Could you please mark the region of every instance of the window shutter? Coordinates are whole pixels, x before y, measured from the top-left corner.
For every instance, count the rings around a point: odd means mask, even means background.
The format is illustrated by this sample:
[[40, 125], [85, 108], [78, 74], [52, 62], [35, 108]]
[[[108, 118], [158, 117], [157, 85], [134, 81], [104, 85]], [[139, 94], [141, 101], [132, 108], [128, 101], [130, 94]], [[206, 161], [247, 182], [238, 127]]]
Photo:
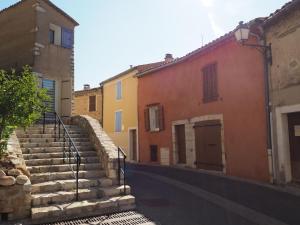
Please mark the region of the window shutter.
[[150, 131], [150, 123], [149, 112], [149, 108], [146, 108], [144, 111], [144, 115], [145, 125], [145, 129], [146, 131]]
[[74, 34], [73, 30], [65, 28], [62, 28], [62, 47], [68, 48], [70, 48], [68, 49], [73, 48], [74, 40]]
[[214, 101], [218, 99], [218, 95], [217, 76], [217, 71], [216, 64], [210, 64], [203, 69], [203, 101], [206, 102]]
[[164, 126], [164, 109], [162, 105], [159, 105], [158, 108], [158, 116], [159, 128], [160, 132], [162, 129], [163, 131], [165, 127]]
[[96, 111], [96, 96], [89, 96], [89, 111]]
[[217, 71], [216, 64], [214, 64], [212, 68], [212, 93], [214, 99], [217, 99], [218, 95], [218, 88], [217, 83], [218, 85], [217, 78]]

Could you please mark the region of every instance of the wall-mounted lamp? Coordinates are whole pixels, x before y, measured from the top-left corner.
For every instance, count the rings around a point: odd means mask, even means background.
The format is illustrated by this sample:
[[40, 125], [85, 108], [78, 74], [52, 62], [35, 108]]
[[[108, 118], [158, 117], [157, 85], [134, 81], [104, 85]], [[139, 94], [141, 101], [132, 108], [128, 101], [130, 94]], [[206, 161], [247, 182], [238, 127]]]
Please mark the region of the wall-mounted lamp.
[[269, 86], [269, 65], [272, 65], [272, 53], [271, 44], [267, 45], [251, 44], [245, 43], [249, 40], [250, 30], [249, 26], [241, 21], [235, 31], [235, 39], [243, 45], [258, 48], [258, 49], [264, 56], [264, 65], [265, 63], [264, 69], [265, 69], [264, 73], [265, 91], [265, 103], [267, 127], [267, 146], [268, 150], [272, 151], [271, 127], [270, 107]]
[[237, 27], [235, 33], [234, 32], [236, 40], [242, 44], [242, 45], [259, 48], [263, 49], [263, 54], [264, 54], [267, 61], [271, 66], [272, 64], [272, 55], [271, 44], [267, 45], [251, 44], [245, 43], [248, 41], [250, 32], [250, 29], [248, 25], [243, 23], [243, 21], [241, 21]]

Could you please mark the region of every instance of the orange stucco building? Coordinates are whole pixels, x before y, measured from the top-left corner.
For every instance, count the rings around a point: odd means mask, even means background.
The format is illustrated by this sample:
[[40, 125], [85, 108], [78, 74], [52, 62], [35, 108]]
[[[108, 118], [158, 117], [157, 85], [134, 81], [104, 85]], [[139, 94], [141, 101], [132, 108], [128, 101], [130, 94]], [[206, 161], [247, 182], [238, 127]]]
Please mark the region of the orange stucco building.
[[[228, 175], [267, 182], [270, 178], [267, 148], [267, 136], [264, 85], [264, 66], [263, 55], [256, 49], [238, 44], [234, 37], [234, 32], [230, 32], [222, 37], [194, 51], [183, 57], [158, 67], [139, 74], [138, 85], [139, 149], [140, 162], [167, 165], [176, 165], [214, 171]], [[253, 35], [251, 42], [256, 43], [256, 39]]]

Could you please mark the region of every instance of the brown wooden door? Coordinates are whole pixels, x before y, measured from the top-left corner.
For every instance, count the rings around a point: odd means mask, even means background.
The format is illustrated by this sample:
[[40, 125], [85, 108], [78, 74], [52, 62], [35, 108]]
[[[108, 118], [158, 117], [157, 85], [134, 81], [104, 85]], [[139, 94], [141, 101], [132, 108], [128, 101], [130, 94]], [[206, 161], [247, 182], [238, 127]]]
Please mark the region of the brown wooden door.
[[176, 140], [176, 144], [178, 155], [178, 163], [186, 163], [186, 149], [185, 132], [185, 125], [176, 125], [175, 128]]
[[289, 133], [290, 153], [291, 161], [292, 177], [293, 181], [295, 181], [300, 182], [300, 113], [290, 113], [292, 114], [288, 114], [288, 121]]
[[223, 167], [222, 162], [222, 158], [221, 135], [221, 125], [219, 121], [212, 120], [214, 121], [208, 121], [200, 122], [195, 124], [195, 136], [196, 158], [196, 164], [198, 168], [209, 170], [213, 170], [222, 171]]
[[136, 130], [130, 130], [130, 134], [131, 136], [130, 138], [131, 142], [131, 146], [132, 160], [137, 161], [137, 134]]

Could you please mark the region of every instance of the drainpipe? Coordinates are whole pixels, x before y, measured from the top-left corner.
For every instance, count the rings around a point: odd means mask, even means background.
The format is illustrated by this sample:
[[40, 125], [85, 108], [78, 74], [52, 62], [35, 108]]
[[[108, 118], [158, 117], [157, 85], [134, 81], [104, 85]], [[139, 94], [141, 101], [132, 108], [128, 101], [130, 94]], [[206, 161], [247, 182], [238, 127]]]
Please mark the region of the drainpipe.
[[[269, 165], [269, 171], [271, 176], [270, 180], [273, 184], [275, 179], [274, 157], [274, 153], [272, 147], [272, 132], [271, 127], [272, 129], [271, 122], [271, 109], [270, 94], [269, 73], [269, 64], [272, 65], [272, 60], [271, 43], [269, 49], [265, 48], [264, 51], [263, 58], [264, 56], [264, 81], [265, 89], [264, 87], [265, 93], [265, 103], [267, 132], [267, 150]], [[264, 32], [263, 37], [263, 42], [264, 46], [267, 46], [266, 36]]]

